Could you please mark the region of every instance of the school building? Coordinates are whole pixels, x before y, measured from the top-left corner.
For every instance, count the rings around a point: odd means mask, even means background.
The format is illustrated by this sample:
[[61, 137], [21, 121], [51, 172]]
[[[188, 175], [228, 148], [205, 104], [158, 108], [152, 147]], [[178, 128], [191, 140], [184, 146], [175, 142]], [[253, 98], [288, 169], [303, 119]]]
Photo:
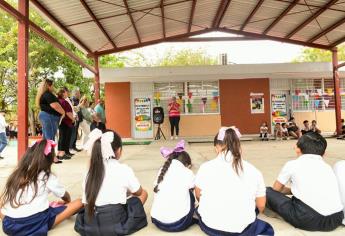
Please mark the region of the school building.
[[[105, 84], [105, 100], [107, 123], [108, 128], [116, 130], [120, 133], [122, 137], [141, 138], [153, 138], [157, 127], [152, 120], [152, 108], [161, 105], [165, 111], [165, 118], [162, 127], [164, 133], [168, 138], [170, 134], [170, 128], [167, 111], [167, 106], [172, 96], [176, 97], [181, 106], [180, 136], [192, 137], [211, 136], [216, 134], [220, 126], [237, 126], [243, 134], [257, 134], [261, 123], [266, 122], [272, 125], [276, 122], [286, 122], [290, 116], [294, 116], [300, 128], [304, 120], [316, 120], [322, 132], [332, 133], [336, 130], [334, 88], [331, 63], [280, 63], [276, 64], [251, 64], [207, 66], [169, 67], [108, 69], [100, 69], [101, 83]], [[342, 111], [344, 115], [345, 105], [345, 73], [340, 71], [341, 81], [340, 85]]]

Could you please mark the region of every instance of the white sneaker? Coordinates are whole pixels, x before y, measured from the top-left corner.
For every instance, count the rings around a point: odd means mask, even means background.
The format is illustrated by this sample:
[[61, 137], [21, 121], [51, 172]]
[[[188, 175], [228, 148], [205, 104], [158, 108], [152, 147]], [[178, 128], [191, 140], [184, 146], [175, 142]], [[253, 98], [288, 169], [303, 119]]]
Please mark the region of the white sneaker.
[[173, 140], [174, 138], [172, 135], [170, 139]]
[[69, 152], [72, 154], [76, 154], [76, 151], [75, 151], [71, 149], [69, 149]]
[[178, 138], [178, 136], [175, 136], [175, 140], [179, 139]]

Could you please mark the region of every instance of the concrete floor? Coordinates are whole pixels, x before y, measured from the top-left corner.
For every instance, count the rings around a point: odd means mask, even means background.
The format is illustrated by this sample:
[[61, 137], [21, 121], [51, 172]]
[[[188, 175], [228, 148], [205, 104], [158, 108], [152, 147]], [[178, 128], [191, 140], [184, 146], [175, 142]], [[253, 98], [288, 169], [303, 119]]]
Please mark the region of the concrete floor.
[[[295, 158], [293, 148], [295, 144], [296, 140], [278, 141], [262, 142], [258, 141], [242, 142], [243, 153], [244, 159], [249, 161], [262, 171], [265, 179], [266, 185], [271, 185], [274, 181], [284, 163], [291, 159]], [[127, 164], [133, 168], [143, 187], [148, 190], [150, 195], [145, 208], [148, 215], [151, 207], [153, 182], [156, 176], [158, 170], [164, 161], [159, 152], [160, 146], [174, 146], [175, 142], [167, 141], [163, 142], [156, 142], [146, 146], [125, 146], [121, 161]], [[84, 153], [80, 153], [70, 160], [61, 165], [53, 165], [53, 171], [71, 194], [73, 198], [81, 197], [81, 176], [85, 173], [88, 161], [88, 157]], [[341, 236], [345, 235], [345, 226], [339, 227], [336, 231], [328, 233], [318, 232], [308, 232], [296, 229], [278, 218], [270, 218], [264, 215], [258, 217], [267, 221], [273, 225], [277, 236], [299, 236], [303, 235], [314, 236]], [[193, 165], [193, 171], [196, 172], [200, 164], [215, 157], [215, 153], [211, 144], [203, 143], [205, 144], [192, 144], [187, 146], [187, 150], [192, 157]], [[12, 170], [16, 162], [15, 145], [11, 144], [5, 152], [7, 159], [0, 161], [0, 189], [2, 189], [7, 177]], [[332, 165], [337, 161], [345, 158], [345, 141], [341, 141], [333, 139], [328, 139], [328, 150], [325, 158], [328, 163]], [[59, 236], [64, 235], [69, 236], [78, 235], [73, 231], [74, 222], [74, 218], [71, 218], [57, 227], [57, 228], [49, 232], [49, 236]], [[159, 230], [149, 223], [148, 227], [133, 235], [136, 236], [155, 236], [172, 235]], [[183, 235], [187, 236], [204, 235], [196, 225], [181, 233], [176, 233], [176, 235]], [[4, 234], [0, 229], [0, 235]]]

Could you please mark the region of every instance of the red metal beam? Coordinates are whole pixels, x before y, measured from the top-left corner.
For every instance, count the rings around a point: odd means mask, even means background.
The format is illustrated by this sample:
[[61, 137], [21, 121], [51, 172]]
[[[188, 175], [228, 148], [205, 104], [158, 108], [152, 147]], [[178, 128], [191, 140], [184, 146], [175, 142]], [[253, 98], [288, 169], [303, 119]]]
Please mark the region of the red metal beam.
[[28, 145], [28, 102], [29, 104], [28, 95], [28, 75], [29, 77], [28, 65], [29, 55], [28, 57], [29, 47], [29, 0], [18, 0], [18, 7], [19, 13], [23, 16], [23, 20], [18, 22], [18, 44], [17, 55], [18, 61], [17, 65], [18, 71], [18, 88], [17, 92], [18, 126], [18, 159], [22, 158], [27, 149]]
[[345, 66], [345, 62], [342, 63], [337, 65], [337, 69], [338, 69]]
[[116, 48], [118, 49], [113, 49], [101, 51], [94, 53], [98, 56], [106, 55], [108, 54], [120, 52], [142, 47], [160, 43], [170, 41], [168, 40], [179, 39], [189, 37], [202, 34], [205, 33], [211, 32], [214, 30], [212, 29], [202, 29], [204, 30], [194, 31], [189, 33], [181, 34], [183, 35], [172, 36], [160, 39], [139, 43], [137, 44], [120, 47]]
[[330, 26], [326, 29], [314, 36], [310, 39], [309, 38], [308, 42], [313, 42], [317, 40], [328, 33], [340, 26], [344, 24], [345, 22], [345, 17], [344, 17], [332, 25]]
[[161, 15], [162, 25], [163, 37], [166, 38], [166, 35], [165, 22], [164, 6], [164, 0], [161, 0], [160, 6], [161, 10]]
[[302, 41], [292, 39], [276, 37], [276, 36], [265, 35], [257, 33], [254, 33], [242, 31], [231, 29], [224, 28], [220, 28], [217, 30], [224, 32], [241, 35], [249, 37], [252, 37], [262, 39], [271, 40], [285, 43], [289, 43], [299, 45], [316, 48], [328, 50], [332, 49], [331, 48], [330, 46], [312, 43], [309, 43]]
[[341, 105], [340, 86], [340, 82], [338, 68], [338, 52], [336, 48], [335, 47], [332, 51], [332, 55], [333, 73], [334, 91], [335, 107], [336, 123], [336, 127], [337, 135], [341, 135], [342, 133], [341, 111]]
[[99, 58], [98, 56], [94, 56], [94, 66], [96, 71], [94, 81], [94, 88], [95, 100], [95, 104], [97, 104], [99, 99], [100, 99], [100, 82], [99, 65]]
[[251, 19], [259, 9], [263, 3], [265, 1], [263, 0], [259, 0], [259, 1], [250, 14], [242, 25], [240, 29], [240, 31], [242, 31], [250, 21]]
[[294, 7], [298, 4], [299, 0], [293, 0], [295, 1], [291, 2], [289, 6], [274, 20], [263, 32], [264, 35], [266, 35], [274, 26], [280, 22], [282, 18], [286, 16]]
[[217, 28], [219, 27], [224, 16], [227, 10], [229, 5], [230, 5], [231, 0], [222, 0], [219, 6], [216, 14], [214, 18], [212, 26], [213, 28]]
[[127, 14], [128, 14], [132, 24], [132, 26], [135, 31], [137, 38], [138, 42], [141, 43], [141, 39], [138, 31], [136, 26], [131, 12], [128, 5], [127, 0], [123, 0], [125, 6], [127, 10]]
[[167, 41], [172, 42], [211, 42], [228, 41], [247, 41], [258, 40], [262, 40], [264, 39], [260, 39], [251, 37], [195, 37], [194, 38], [190, 38], [172, 39]]
[[194, 15], [195, 11], [196, 3], [198, 1], [194, 0], [193, 0], [192, 5], [190, 16], [188, 27], [188, 32], [191, 32], [191, 30], [193, 22]]
[[319, 16], [324, 12], [331, 6], [339, 0], [330, 0], [321, 8], [310, 17], [304, 21], [304, 22], [299, 25], [289, 33], [286, 36], [286, 38], [291, 38], [293, 36], [305, 27]]
[[111, 45], [115, 48], [117, 47], [104, 28], [97, 18], [94, 14], [93, 12], [85, 1], [86, 0], [80, 0], [81, 3], [85, 9], [91, 17], [95, 23], [96, 23], [98, 27], [102, 32], [103, 34], [107, 39]]
[[66, 34], [71, 38], [79, 45], [89, 54], [92, 55], [93, 53], [83, 42], [70, 31], [58, 20], [42, 5], [36, 0], [30, 0], [35, 6], [36, 7], [42, 12], [53, 22]]

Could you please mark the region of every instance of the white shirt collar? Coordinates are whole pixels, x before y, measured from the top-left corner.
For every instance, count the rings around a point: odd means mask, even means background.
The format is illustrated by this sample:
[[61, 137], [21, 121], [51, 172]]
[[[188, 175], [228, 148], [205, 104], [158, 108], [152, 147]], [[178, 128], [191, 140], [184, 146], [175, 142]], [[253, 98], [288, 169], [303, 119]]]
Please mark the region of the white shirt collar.
[[313, 154], [304, 154], [298, 157], [301, 158], [309, 158], [319, 160], [323, 160], [323, 157], [319, 155]]
[[233, 157], [231, 151], [229, 150], [228, 152], [224, 151], [218, 154], [217, 158], [216, 159], [223, 161], [229, 162], [232, 161]]

